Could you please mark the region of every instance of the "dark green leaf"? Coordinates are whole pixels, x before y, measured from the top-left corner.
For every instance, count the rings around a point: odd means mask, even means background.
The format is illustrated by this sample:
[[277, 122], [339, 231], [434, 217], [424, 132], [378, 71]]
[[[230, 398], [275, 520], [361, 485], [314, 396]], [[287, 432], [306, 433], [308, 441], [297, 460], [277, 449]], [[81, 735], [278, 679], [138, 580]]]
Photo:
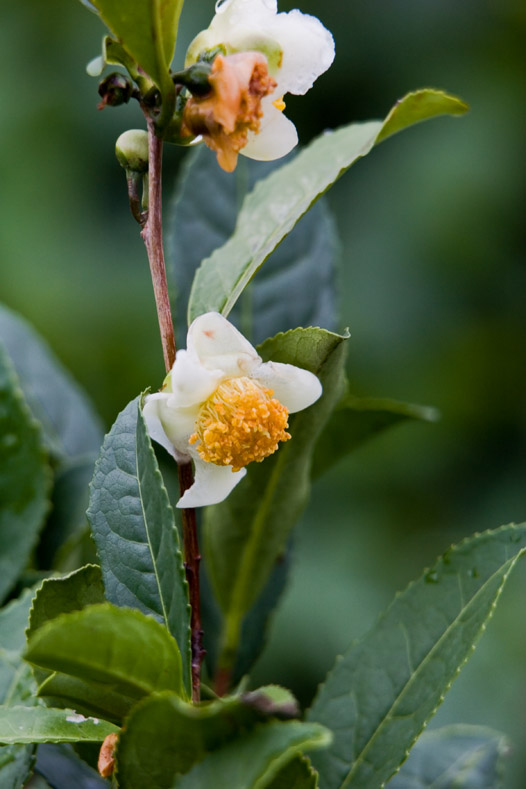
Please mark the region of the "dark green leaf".
[[306, 757], [299, 755], [289, 762], [276, 776], [268, 785], [267, 789], [317, 789], [318, 785], [318, 774], [313, 770], [309, 761]]
[[91, 486], [88, 516], [99, 553], [107, 599], [115, 605], [136, 608], [148, 614], [166, 626], [178, 643], [183, 663], [183, 675], [187, 693], [191, 692], [190, 612], [187, 586], [175, 520], [139, 406], [140, 398], [136, 398], [121, 413], [104, 441]]
[[179, 18], [184, 0], [125, 0], [93, 0], [93, 4], [98, 10], [103, 20], [133, 59], [141, 66], [162, 90], [170, 79], [168, 70], [173, 57]]
[[0, 742], [7, 744], [27, 744], [47, 742], [67, 742], [88, 741], [99, 742], [112, 733], [117, 733], [119, 729], [106, 721], [95, 718], [86, 718], [72, 710], [54, 709], [41, 706], [27, 707], [15, 706], [13, 707], [0, 707]]
[[440, 91], [426, 89], [407, 95], [396, 104], [385, 120], [347, 126], [321, 136], [302, 151], [290, 162], [257, 184], [242, 206], [234, 235], [220, 248], [204, 261], [196, 273], [188, 309], [189, 323], [202, 313], [218, 311], [227, 316], [243, 291], [261, 265], [310, 207], [355, 161], [369, 153], [376, 143], [393, 133], [420, 121], [446, 113], [456, 115], [465, 113], [468, 107], [458, 99]]
[[15, 583], [27, 563], [38, 538], [49, 504], [48, 499], [51, 477], [46, 454], [43, 448], [40, 428], [34, 420], [25, 402], [13, 368], [4, 350], [0, 344], [0, 535], [0, 600], [4, 599]]
[[158, 690], [171, 690], [180, 695], [184, 695], [181, 672], [181, 659], [177, 645], [166, 629], [153, 619], [135, 610], [114, 607], [109, 604], [92, 605], [80, 611], [62, 615], [48, 622], [38, 629], [29, 642], [25, 657], [32, 664], [54, 671], [61, 672], [88, 682], [92, 681], [110, 684], [115, 691], [136, 699]]
[[234, 661], [243, 618], [260, 594], [278, 558], [285, 550], [289, 535], [308, 497], [311, 454], [316, 440], [341, 392], [345, 338], [320, 329], [298, 329], [269, 340], [258, 349], [263, 358], [292, 364], [308, 369], [318, 375], [324, 387], [324, 393], [318, 402], [308, 409], [292, 416], [289, 422], [292, 439], [273, 456], [261, 464], [251, 464], [244, 480], [223, 503], [207, 509], [204, 526], [204, 543], [208, 573], [218, 601], [225, 615], [225, 633], [229, 633], [227, 650], [229, 664]]
[[52, 495], [52, 509], [39, 543], [37, 554], [40, 567], [51, 568], [66, 572], [93, 561], [95, 557], [95, 548], [92, 540], [88, 541], [89, 529], [86, 514], [88, 502], [89, 483], [92, 477], [95, 460], [95, 456], [82, 456], [62, 464], [56, 474]]
[[99, 451], [104, 431], [101, 422], [84, 394], [45, 343], [23, 319], [4, 306], [0, 306], [0, 337], [13, 361], [29, 406], [37, 420], [41, 423], [47, 445], [53, 454], [75, 456]]
[[[28, 704], [35, 687], [29, 666], [22, 664], [21, 652], [25, 645], [25, 633], [34, 589], [27, 589], [19, 597], [0, 610], [0, 704], [7, 705]], [[0, 745], [0, 786], [4, 789], [20, 789], [25, 783], [31, 772], [34, 761], [35, 746], [17, 745]]]
[[286, 764], [304, 750], [327, 747], [331, 740], [330, 732], [324, 727], [298, 721], [262, 723], [249, 733], [214, 751], [173, 784], [174, 789], [201, 789], [218, 785], [218, 777], [222, 785], [230, 789], [263, 789], [268, 786]]
[[312, 472], [313, 479], [319, 477], [341, 459], [365, 442], [381, 432], [395, 425], [408, 420], [436, 421], [439, 417], [438, 413], [434, 408], [404, 403], [387, 399], [357, 397], [348, 393], [336, 407], [331, 416], [316, 445], [313, 459]]
[[35, 589], [25, 589], [17, 599], [12, 601], [0, 610], [0, 649], [20, 654], [25, 646], [25, 631], [28, 623], [29, 613], [35, 592]]
[[27, 780], [31, 774], [35, 759], [34, 755], [35, 751], [34, 746], [28, 746], [12, 745], [10, 746], [0, 746], [0, 784], [3, 789], [20, 789], [25, 786]]
[[173, 694], [158, 694], [147, 698], [132, 710], [119, 741], [117, 756], [119, 786], [123, 789], [139, 789], [151, 785], [159, 789], [172, 786], [178, 773], [186, 773], [194, 763], [203, 759], [207, 753], [223, 745], [241, 732], [245, 732], [270, 716], [280, 715], [290, 702], [290, 696], [285, 696], [282, 701], [271, 698], [276, 691], [271, 688], [262, 688], [254, 693], [207, 702], [197, 706], [186, 703]]
[[479, 726], [459, 725], [452, 725], [422, 735], [412, 750], [409, 758], [400, 771], [389, 783], [390, 789], [499, 789], [502, 785], [502, 760], [510, 752], [504, 735]]
[[98, 775], [98, 773], [82, 761], [68, 745], [58, 745], [44, 744], [39, 746], [35, 771], [46, 779], [54, 789], [107, 789], [108, 783]]
[[435, 566], [395, 598], [390, 607], [370, 632], [353, 646], [337, 664], [318, 693], [307, 718], [328, 725], [335, 733], [333, 745], [328, 751], [313, 758], [313, 764], [319, 771], [322, 784], [327, 789], [354, 787], [361, 789], [376, 789], [388, 780], [398, 768], [429, 718], [433, 715], [460, 669], [467, 660], [493, 611], [508, 575], [519, 557], [526, 549], [526, 524], [507, 526], [475, 536], [448, 550]]
[[[319, 326], [332, 330], [337, 327], [337, 310], [334, 278], [337, 243], [336, 229], [326, 202], [322, 199], [274, 252], [271, 259], [252, 283], [246, 297], [231, 313], [230, 318], [253, 343], [258, 343], [278, 332], [301, 326]], [[272, 162], [259, 162], [240, 157], [234, 176], [219, 169], [214, 155], [204, 145], [189, 155], [173, 201], [169, 218], [169, 240], [168, 269], [174, 283], [175, 307], [180, 345], [184, 346], [186, 338], [186, 308], [194, 275], [201, 262], [227, 241], [234, 230], [239, 208], [248, 191], [260, 180], [283, 164], [283, 160]]]

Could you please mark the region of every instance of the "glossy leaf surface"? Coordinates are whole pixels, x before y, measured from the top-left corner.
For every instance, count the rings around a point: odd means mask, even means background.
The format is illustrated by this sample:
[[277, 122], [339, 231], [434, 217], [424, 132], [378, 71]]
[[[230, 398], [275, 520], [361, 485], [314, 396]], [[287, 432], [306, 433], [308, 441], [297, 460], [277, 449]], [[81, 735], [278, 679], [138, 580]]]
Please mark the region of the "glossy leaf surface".
[[436, 90], [425, 89], [407, 95], [395, 105], [384, 121], [375, 121], [347, 126], [324, 134], [315, 140], [290, 162], [260, 182], [245, 200], [239, 215], [235, 232], [231, 239], [204, 261], [196, 273], [188, 310], [188, 322], [209, 311], [218, 311], [227, 316], [245, 288], [262, 264], [314, 202], [357, 160], [369, 153], [376, 143], [412, 124], [443, 114], [459, 115], [467, 111], [467, 106], [457, 98]]
[[433, 714], [468, 657], [490, 618], [510, 571], [526, 548], [526, 523], [518, 526], [510, 525], [469, 538], [448, 550], [434, 566], [396, 598], [375, 626], [339, 660], [316, 696], [307, 718], [325, 724], [334, 731], [334, 743], [325, 753], [313, 756], [314, 766], [319, 770], [321, 784], [328, 789], [355, 787], [361, 789], [376, 789], [388, 780], [399, 767], [427, 721]]
[[187, 585], [174, 514], [164, 485], [139, 406], [140, 398], [136, 398], [120, 414], [104, 442], [91, 485], [88, 515], [100, 559], [107, 599], [115, 605], [137, 608], [166, 626], [179, 645], [183, 663], [183, 675], [188, 692], [190, 692], [190, 616]]

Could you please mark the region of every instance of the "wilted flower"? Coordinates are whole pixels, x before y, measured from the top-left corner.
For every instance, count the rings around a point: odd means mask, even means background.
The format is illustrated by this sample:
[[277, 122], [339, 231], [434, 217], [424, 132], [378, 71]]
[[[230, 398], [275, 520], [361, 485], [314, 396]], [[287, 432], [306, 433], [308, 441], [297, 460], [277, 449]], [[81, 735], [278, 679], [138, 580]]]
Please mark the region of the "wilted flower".
[[277, 450], [279, 443], [291, 437], [286, 431], [288, 415], [306, 408], [318, 399], [322, 390], [318, 378], [309, 371], [287, 364], [262, 361], [254, 348], [232, 324], [218, 313], [210, 312], [197, 318], [188, 329], [187, 350], [180, 350], [161, 392], [147, 396], [143, 411], [149, 434], [180, 462], [194, 461], [196, 482], [183, 495], [177, 506], [188, 508], [217, 503], [224, 500], [246, 473], [245, 466], [252, 461], [261, 461]]
[[247, 144], [249, 132], [258, 133], [260, 126], [260, 120], [263, 114], [261, 100], [275, 88], [276, 82], [269, 76], [266, 58], [259, 52], [246, 52], [224, 57], [220, 54], [215, 57], [209, 79], [211, 92], [203, 97], [192, 97], [186, 103], [181, 131], [182, 136], [201, 135], [208, 146], [216, 151], [219, 165], [229, 173], [235, 169], [238, 153]]
[[303, 94], [309, 90], [317, 78], [328, 69], [334, 58], [334, 42], [331, 34], [318, 19], [295, 10], [285, 13], [277, 13], [277, 0], [220, 0], [216, 5], [216, 13], [208, 29], [198, 34], [189, 47], [186, 59], [186, 66], [193, 65], [203, 54], [221, 46], [228, 56], [237, 53], [258, 52], [265, 56], [269, 74], [276, 83], [271, 96], [269, 90], [261, 99], [261, 120], [257, 129], [249, 127], [247, 131], [247, 142], [239, 152], [253, 159], [270, 160], [282, 157], [296, 145], [298, 140], [295, 125], [282, 114], [285, 107], [283, 98], [286, 93]]

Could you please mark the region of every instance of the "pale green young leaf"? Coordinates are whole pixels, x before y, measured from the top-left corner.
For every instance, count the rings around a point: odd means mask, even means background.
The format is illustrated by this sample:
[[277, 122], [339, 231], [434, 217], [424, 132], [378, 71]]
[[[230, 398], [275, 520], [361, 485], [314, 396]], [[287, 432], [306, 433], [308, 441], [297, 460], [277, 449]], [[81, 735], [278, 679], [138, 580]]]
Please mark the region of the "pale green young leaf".
[[61, 672], [88, 682], [92, 681], [110, 684], [115, 691], [136, 699], [158, 690], [171, 690], [179, 695], [184, 696], [180, 654], [176, 643], [165, 628], [153, 619], [135, 610], [115, 607], [109, 604], [91, 605], [81, 611], [61, 615], [47, 622], [34, 633], [26, 649], [25, 658], [34, 665], [53, 671]]
[[187, 585], [174, 515], [146, 429], [140, 408], [140, 398], [135, 398], [120, 414], [103, 444], [91, 485], [88, 515], [100, 559], [107, 599], [115, 605], [139, 609], [166, 626], [177, 642], [181, 653], [184, 680], [187, 692], [191, 692], [190, 612]]
[[141, 789], [147, 785], [171, 787], [178, 773], [185, 773], [197, 762], [202, 760], [207, 753], [216, 749], [273, 715], [279, 716], [287, 707], [286, 701], [279, 703], [272, 699], [272, 689], [262, 688], [252, 693], [210, 701], [197, 706], [184, 702], [174, 694], [165, 693], [150, 696], [135, 706], [127, 720], [117, 750], [117, 769], [119, 784], [123, 789]]
[[101, 421], [87, 397], [43, 340], [21, 317], [4, 306], [0, 304], [0, 336], [14, 365], [25, 397], [34, 416], [42, 426], [46, 445], [54, 455], [71, 457], [98, 452], [104, 432]]
[[440, 91], [425, 89], [407, 95], [395, 105], [385, 120], [350, 125], [322, 135], [305, 148], [289, 163], [259, 182], [243, 203], [233, 237], [202, 263], [195, 276], [188, 309], [189, 323], [199, 315], [214, 310], [227, 316], [243, 291], [262, 264], [308, 209], [355, 161], [369, 153], [376, 144], [390, 135], [417, 122], [444, 114], [460, 115], [467, 111], [467, 105], [455, 97]]
[[314, 479], [325, 473], [337, 462], [362, 444], [381, 432], [404, 421], [415, 420], [433, 422], [439, 418], [438, 411], [430, 407], [415, 405], [389, 399], [366, 397], [357, 397], [347, 393], [334, 410], [316, 445], [312, 467], [312, 475]]
[[113, 688], [111, 683], [97, 682], [91, 679], [87, 681], [59, 672], [50, 673], [37, 690], [37, 696], [43, 699], [47, 706], [59, 708], [72, 708], [85, 715], [100, 717], [115, 723], [120, 724], [137, 701], [134, 697]]
[[119, 731], [118, 727], [98, 718], [87, 718], [71, 710], [54, 709], [40, 706], [29, 707], [15, 706], [13, 707], [0, 707], [0, 743], [9, 744], [30, 744], [48, 742], [73, 742], [84, 741], [97, 742], [101, 741], [108, 735]]
[[[104, 590], [100, 568], [91, 564], [62, 578], [51, 578], [45, 580], [35, 594], [29, 614], [29, 623], [26, 633], [28, 641], [40, 627], [48, 621], [55, 618], [61, 614], [82, 610], [85, 606], [105, 602]], [[35, 669], [35, 676], [38, 682], [42, 682], [51, 672]]]
[[130, 55], [158, 85], [162, 89], [170, 79], [168, 71], [174, 52], [178, 23], [184, 0], [109, 0], [93, 0], [93, 4], [98, 10], [103, 20], [125, 49]]
[[298, 755], [282, 768], [272, 781], [268, 784], [267, 789], [318, 789], [318, 775], [313, 769], [308, 759], [302, 755]]
[[259, 596], [278, 558], [284, 551], [291, 531], [308, 497], [311, 454], [316, 440], [342, 391], [345, 338], [321, 329], [297, 329], [268, 340], [258, 349], [263, 358], [296, 365], [318, 374], [324, 389], [322, 397], [311, 407], [290, 417], [289, 426], [292, 438], [273, 455], [262, 463], [249, 466], [244, 480], [223, 503], [207, 509], [204, 524], [204, 545], [209, 578], [226, 620], [226, 628], [238, 631], [244, 616]]
[[510, 750], [505, 735], [483, 727], [460, 724], [448, 726], [423, 734], [414, 746], [408, 759], [403, 765], [399, 773], [388, 783], [389, 789], [503, 789], [503, 763]]
[[316, 724], [297, 721], [280, 722], [276, 721], [258, 726], [248, 733], [214, 751], [173, 784], [173, 789], [198, 789], [220, 785], [233, 789], [264, 789], [270, 786], [283, 767], [301, 752], [327, 747], [331, 740], [331, 734], [327, 729]]
[[29, 614], [29, 625], [26, 632], [26, 636], [29, 641], [38, 629], [47, 622], [62, 614], [81, 610], [87, 606], [105, 602], [104, 591], [100, 567], [93, 565], [88, 565], [63, 577], [45, 579], [34, 596]]
[[4, 599], [14, 585], [19, 575], [25, 567], [35, 546], [49, 506], [48, 499], [51, 481], [51, 474], [43, 444], [41, 430], [33, 418], [26, 404], [10, 359], [0, 343], [0, 565], [0, 601]]
[[[322, 198], [309, 215], [300, 221], [274, 253], [228, 318], [255, 344], [279, 332], [302, 326], [321, 326], [332, 331], [338, 327], [335, 270], [338, 242], [335, 224], [326, 201]], [[183, 347], [186, 341], [186, 309], [194, 276], [201, 262], [227, 241], [234, 231], [239, 210], [245, 197], [255, 184], [283, 165], [283, 160], [260, 162], [240, 156], [234, 176], [218, 167], [215, 155], [203, 145], [188, 155], [168, 214], [167, 234], [168, 242], [167, 268], [173, 283], [172, 302], [178, 330], [179, 344]]]
[[351, 787], [358, 789], [378, 789], [397, 771], [427, 721], [434, 713], [453, 681], [472, 652], [492, 613], [509, 573], [526, 548], [526, 523], [518, 526], [511, 525], [476, 535], [449, 549], [434, 566], [396, 598], [374, 627], [339, 660], [318, 693], [307, 718], [322, 723], [334, 731], [334, 741], [327, 753], [315, 755], [312, 762], [319, 772], [322, 785], [328, 789]]

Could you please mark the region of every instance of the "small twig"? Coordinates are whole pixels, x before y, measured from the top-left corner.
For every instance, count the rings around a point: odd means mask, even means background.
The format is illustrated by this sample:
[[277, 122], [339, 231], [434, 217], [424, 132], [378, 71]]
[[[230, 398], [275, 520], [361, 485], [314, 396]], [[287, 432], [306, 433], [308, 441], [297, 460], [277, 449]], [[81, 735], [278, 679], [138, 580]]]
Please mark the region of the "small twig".
[[149, 163], [148, 214], [141, 235], [145, 243], [149, 260], [156, 304], [166, 371], [170, 370], [175, 360], [175, 347], [174, 332], [167, 286], [163, 247], [162, 226], [162, 140], [157, 137], [155, 133], [154, 121], [146, 114], [148, 127], [149, 147]]
[[[191, 609], [192, 687], [192, 700], [197, 703], [200, 699], [200, 681], [201, 667], [205, 652], [202, 646], [202, 639], [203, 633], [201, 621], [199, 571], [201, 557], [198, 544], [196, 516], [195, 509], [182, 509], [183, 536], [186, 576], [188, 584]], [[180, 491], [181, 495], [193, 484], [193, 472], [191, 463], [178, 465]]]

